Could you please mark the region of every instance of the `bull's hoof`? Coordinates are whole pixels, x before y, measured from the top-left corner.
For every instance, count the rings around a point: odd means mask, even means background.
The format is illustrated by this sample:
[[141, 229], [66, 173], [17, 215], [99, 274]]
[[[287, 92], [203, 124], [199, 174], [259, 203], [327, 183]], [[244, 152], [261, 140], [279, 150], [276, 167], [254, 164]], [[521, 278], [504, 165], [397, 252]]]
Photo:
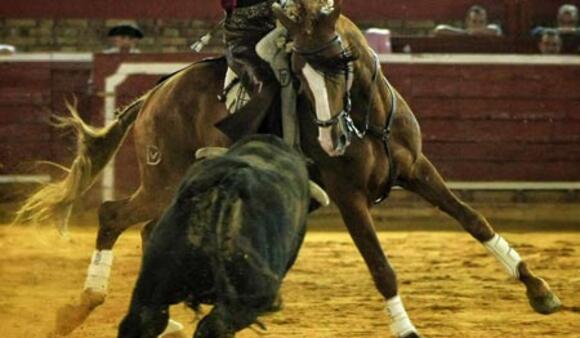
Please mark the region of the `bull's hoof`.
[[561, 307], [561, 302], [559, 298], [550, 290], [547, 294], [540, 296], [533, 296], [528, 292], [527, 294], [531, 307], [537, 312], [541, 314], [548, 315], [557, 312]]
[[186, 338], [185, 332], [183, 331], [184, 327], [182, 324], [174, 320], [170, 319], [169, 320], [167, 326], [164, 332], [160, 335], [159, 334], [159, 338]]
[[278, 293], [275, 299], [270, 306], [266, 309], [266, 313], [274, 313], [278, 312], [282, 310], [284, 306], [283, 300], [281, 294], [282, 293]]
[[81, 295], [80, 303], [76, 304], [67, 304], [58, 309], [56, 317], [55, 328], [51, 334], [57, 336], [66, 336], [73, 332], [78, 327], [81, 325], [95, 308], [103, 303], [107, 294], [95, 292], [91, 290], [85, 290]]
[[166, 334], [159, 336], [159, 338], [185, 338], [187, 337], [184, 331], [182, 330], [180, 331], [178, 331]]

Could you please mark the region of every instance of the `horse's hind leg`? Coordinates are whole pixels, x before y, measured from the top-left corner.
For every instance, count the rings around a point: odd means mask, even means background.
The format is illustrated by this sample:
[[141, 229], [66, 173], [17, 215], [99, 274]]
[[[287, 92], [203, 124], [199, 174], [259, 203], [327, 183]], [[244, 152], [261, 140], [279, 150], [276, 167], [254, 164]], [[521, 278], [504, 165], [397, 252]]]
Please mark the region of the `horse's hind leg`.
[[93, 310], [104, 302], [107, 294], [109, 276], [113, 258], [112, 249], [120, 234], [133, 225], [153, 218], [157, 218], [162, 209], [162, 198], [154, 198], [145, 193], [141, 188], [131, 198], [117, 201], [104, 202], [99, 211], [99, 228], [95, 250], [88, 269], [85, 285], [78, 304], [68, 304], [58, 309], [55, 332], [61, 335], [67, 335], [83, 323]]
[[437, 207], [458, 221], [466, 231], [479, 241], [498, 259], [515, 279], [519, 279], [527, 287], [527, 294], [531, 305], [535, 311], [544, 314], [549, 314], [557, 311], [560, 306], [560, 301], [550, 289], [546, 282], [534, 274], [516, 252], [502, 237], [495, 233], [488, 221], [478, 212], [460, 200], [448, 189], [443, 180], [435, 168], [425, 156], [421, 155], [407, 172], [402, 173], [402, 183], [403, 187], [418, 194]]

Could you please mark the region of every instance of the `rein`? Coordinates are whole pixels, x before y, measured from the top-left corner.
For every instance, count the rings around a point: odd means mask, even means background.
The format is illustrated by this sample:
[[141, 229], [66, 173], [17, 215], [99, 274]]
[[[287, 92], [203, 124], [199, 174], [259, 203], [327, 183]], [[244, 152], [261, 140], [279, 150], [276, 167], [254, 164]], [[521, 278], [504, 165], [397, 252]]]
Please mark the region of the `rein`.
[[391, 85], [387, 79], [383, 76], [382, 77], [385, 84], [391, 96], [391, 106], [385, 126], [382, 128], [369, 125], [373, 99], [375, 94], [373, 88], [379, 76], [380, 71], [380, 62], [376, 53], [369, 47], [369, 50], [373, 56], [374, 64], [373, 73], [371, 81], [371, 93], [367, 105], [364, 128], [362, 131], [357, 128], [351, 117], [347, 115], [347, 126], [349, 126], [349, 130], [352, 130], [361, 141], [367, 134], [381, 140], [383, 144], [389, 164], [389, 178], [385, 190], [381, 196], [375, 200], [375, 204], [378, 204], [383, 201], [389, 196], [393, 186], [396, 184], [396, 164], [392, 157], [392, 152], [389, 144], [391, 129], [397, 109], [397, 102], [395, 94]]
[[342, 42], [340, 37], [341, 36], [337, 35], [335, 37], [331, 39], [326, 43], [322, 46], [316, 49], [308, 50], [299, 48], [295, 46], [292, 48], [294, 52], [302, 56], [307, 56], [319, 54], [327, 50], [336, 45], [341, 46]]

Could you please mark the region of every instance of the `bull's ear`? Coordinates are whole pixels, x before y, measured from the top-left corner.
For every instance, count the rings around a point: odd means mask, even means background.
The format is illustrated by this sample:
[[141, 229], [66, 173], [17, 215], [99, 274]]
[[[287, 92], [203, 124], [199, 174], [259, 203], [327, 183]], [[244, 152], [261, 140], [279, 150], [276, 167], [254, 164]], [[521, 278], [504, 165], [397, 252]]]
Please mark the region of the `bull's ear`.
[[217, 147], [204, 147], [206, 148], [201, 148], [196, 151], [195, 156], [196, 159], [209, 159], [219, 157], [224, 155], [228, 150], [227, 148]]
[[309, 181], [309, 186], [311, 198], [315, 200], [323, 206], [327, 206], [330, 204], [330, 200], [327, 194], [319, 185], [312, 181]]
[[292, 19], [288, 16], [282, 7], [279, 3], [275, 2], [272, 6], [272, 10], [274, 15], [280, 22], [288, 31], [290, 35], [294, 35], [299, 32], [299, 25]]

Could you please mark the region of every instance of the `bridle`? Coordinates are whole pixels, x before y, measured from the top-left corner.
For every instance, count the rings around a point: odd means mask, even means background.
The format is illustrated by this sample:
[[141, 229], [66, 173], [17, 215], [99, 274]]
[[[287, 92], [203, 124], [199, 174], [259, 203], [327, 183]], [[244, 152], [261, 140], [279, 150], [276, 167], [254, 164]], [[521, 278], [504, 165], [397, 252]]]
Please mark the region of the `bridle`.
[[[321, 120], [316, 117], [313, 118], [314, 123], [321, 128], [329, 128], [334, 126], [343, 121], [351, 133], [351, 126], [356, 130], [350, 114], [352, 109], [351, 90], [354, 78], [354, 68], [351, 60], [342, 71], [345, 77], [345, 92], [343, 102], [343, 110], [338, 114], [328, 120]], [[293, 47], [293, 52], [303, 57], [308, 62], [309, 57], [318, 56], [333, 48], [339, 49], [342, 56], [346, 55], [347, 51], [343, 46], [341, 37], [337, 33], [337, 35], [319, 48], [308, 50], [296, 47]]]
[[[313, 118], [314, 123], [321, 128], [329, 128], [334, 126], [341, 122], [345, 124], [350, 137], [353, 133], [358, 139], [362, 139], [370, 132], [373, 134], [379, 134], [375, 129], [370, 127], [370, 117], [373, 99], [376, 91], [375, 86], [380, 73], [380, 62], [375, 52], [371, 49], [370, 51], [373, 57], [374, 62], [370, 88], [371, 95], [368, 100], [363, 128], [358, 128], [351, 116], [352, 107], [351, 90], [354, 78], [354, 70], [353, 63], [350, 61], [343, 71], [346, 81], [343, 106], [343, 110], [328, 120], [321, 120], [316, 117]], [[340, 54], [345, 55], [346, 50], [343, 46], [341, 37], [337, 34], [325, 44], [318, 48], [310, 50], [294, 47], [293, 52], [301, 56], [307, 61], [309, 57], [318, 56], [332, 48], [340, 49]], [[392, 100], [391, 109], [389, 116], [391, 121], [396, 109], [396, 103], [395, 96], [391, 95]], [[387, 138], [390, 131], [390, 121], [380, 138]], [[391, 86], [385, 78], [388, 89], [392, 92]]]
[[[380, 197], [374, 202], [378, 204], [389, 196], [392, 187], [396, 184], [396, 165], [392, 158], [392, 153], [389, 144], [391, 129], [397, 109], [397, 102], [395, 93], [390, 83], [380, 72], [380, 61], [376, 53], [369, 47], [374, 62], [372, 76], [370, 86], [370, 95], [368, 99], [365, 116], [364, 124], [362, 128], [357, 127], [350, 114], [352, 110], [351, 90], [354, 78], [354, 69], [352, 61], [348, 63], [344, 70], [346, 81], [343, 110], [332, 118], [324, 121], [314, 117], [314, 123], [321, 128], [329, 128], [343, 122], [346, 127], [349, 140], [354, 135], [361, 141], [367, 134], [381, 140], [383, 144], [386, 154], [389, 159], [389, 178], [386, 189]], [[371, 126], [370, 119], [374, 97], [377, 91], [376, 84], [380, 74], [390, 93], [391, 99], [391, 108], [384, 127]], [[293, 48], [293, 52], [301, 56], [308, 62], [308, 57], [317, 56], [332, 48], [340, 49], [340, 53], [345, 54], [346, 50], [343, 46], [340, 36], [337, 35], [322, 46], [312, 50], [307, 50], [295, 47]]]

